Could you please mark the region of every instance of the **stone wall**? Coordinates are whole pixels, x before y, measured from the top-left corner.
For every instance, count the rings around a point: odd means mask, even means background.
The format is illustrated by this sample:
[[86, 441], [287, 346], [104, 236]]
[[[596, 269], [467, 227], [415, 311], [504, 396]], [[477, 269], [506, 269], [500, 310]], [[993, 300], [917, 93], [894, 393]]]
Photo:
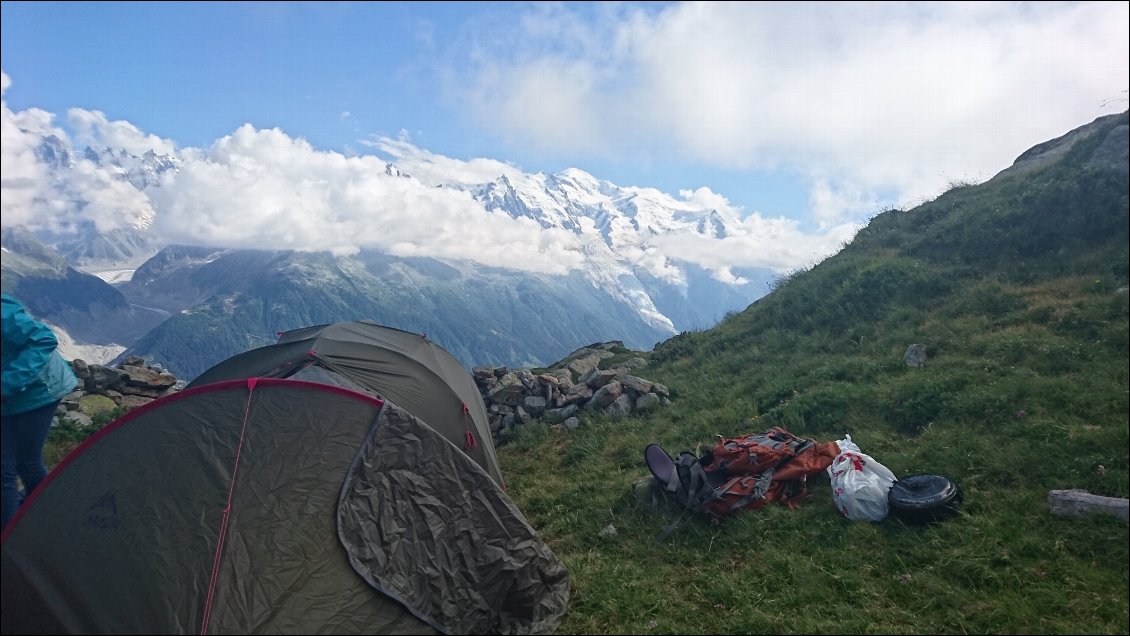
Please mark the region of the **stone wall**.
[[60, 419], [69, 419], [81, 424], [90, 425], [93, 418], [100, 414], [112, 412], [120, 407], [128, 411], [168, 394], [180, 390], [186, 384], [167, 372], [158, 365], [147, 365], [141, 357], [131, 356], [115, 367], [87, 363], [80, 359], [71, 360], [71, 366], [79, 380], [76, 389], [64, 398], [57, 414]]
[[615, 357], [614, 351], [623, 351], [623, 343], [615, 341], [581, 348], [550, 368], [536, 374], [528, 369], [511, 370], [506, 367], [479, 366], [473, 369], [472, 374], [487, 406], [492, 434], [497, 435], [500, 431], [516, 429], [536, 421], [571, 429], [579, 424], [579, 414], [601, 412], [615, 418], [637, 413], [644, 413], [670, 403], [670, 394], [667, 387], [636, 375], [637, 370], [646, 366], [648, 361], [638, 355], [613, 366], [604, 362]]
[[[536, 421], [567, 429], [575, 428], [584, 413], [602, 413], [615, 418], [637, 413], [645, 413], [670, 404], [670, 393], [664, 385], [647, 380], [636, 373], [648, 363], [643, 356], [634, 356], [615, 364], [608, 362], [626, 350], [619, 340], [582, 347], [551, 367], [536, 373], [529, 369], [510, 370], [506, 367], [479, 366], [473, 369], [472, 374], [487, 407], [492, 435], [516, 429]], [[60, 405], [59, 416], [88, 426], [96, 415], [123, 408], [127, 411], [184, 388], [186, 382], [178, 380], [158, 365], [147, 365], [141, 357], [131, 356], [117, 366], [89, 365], [80, 359], [72, 360], [71, 365], [79, 379], [79, 385]]]

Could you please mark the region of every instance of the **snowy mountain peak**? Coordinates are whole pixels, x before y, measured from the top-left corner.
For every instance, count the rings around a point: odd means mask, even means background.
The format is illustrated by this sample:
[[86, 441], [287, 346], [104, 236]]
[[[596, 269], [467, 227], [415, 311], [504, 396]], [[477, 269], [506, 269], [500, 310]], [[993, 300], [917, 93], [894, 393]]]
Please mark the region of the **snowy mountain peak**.
[[43, 138], [40, 144], [35, 149], [35, 154], [39, 160], [46, 164], [53, 169], [64, 169], [73, 166], [74, 163], [69, 146], [55, 135], [50, 135]]
[[390, 176], [399, 177], [410, 178], [410, 175], [401, 171], [398, 166], [390, 162], [386, 163], [385, 170], [385, 174]]
[[83, 153], [83, 158], [116, 175], [117, 177], [127, 181], [137, 189], [142, 190], [158, 184], [162, 175], [168, 171], [177, 172], [181, 166], [180, 159], [172, 155], [158, 154], [150, 149], [140, 156], [134, 155], [121, 148], [115, 149], [106, 147], [96, 148], [88, 146]]
[[[729, 237], [741, 220], [709, 208], [692, 199], [678, 199], [653, 188], [619, 186], [573, 166], [555, 173], [523, 173], [509, 169], [492, 180], [469, 184], [454, 176], [450, 182], [430, 176], [438, 187], [465, 191], [490, 213], [531, 220], [544, 229], [565, 231], [577, 237], [572, 248], [584, 256], [579, 275], [583, 281], [614, 299], [621, 310], [625, 306], [661, 332], [673, 333], [684, 326], [701, 325], [733, 307], [727, 303], [738, 296], [738, 303], [751, 301], [751, 286], [733, 285], [734, 275], [716, 276], [701, 266], [678, 260], [679, 250], [660, 250], [658, 245], [663, 236]], [[147, 204], [167, 173], [177, 173], [195, 154], [166, 155], [150, 150], [138, 156], [122, 148], [87, 147], [77, 153], [64, 138], [44, 137], [37, 151], [39, 159], [53, 170], [90, 172], [92, 163], [101, 183], [124, 180], [142, 196], [120, 190], [122, 206], [137, 205], [127, 210], [131, 226], [107, 232], [91, 219], [66, 227], [68, 236], [42, 229], [41, 238], [64, 254], [68, 261], [89, 271], [133, 269], [163, 246], [154, 232], [156, 210]], [[390, 161], [376, 164], [388, 177], [413, 178]], [[76, 190], [75, 201], [79, 213], [92, 205]]]
[[599, 180], [592, 175], [580, 169], [574, 168], [569, 168], [547, 177], [547, 186], [563, 190], [571, 190], [593, 194], [601, 194], [606, 187], [615, 187], [611, 184]]
[[740, 221], [736, 216], [677, 199], [651, 188], [623, 187], [599, 179], [581, 169], [570, 168], [553, 174], [537, 173], [511, 178], [504, 175], [491, 182], [474, 186], [463, 186], [489, 210], [504, 212], [514, 218], [526, 217], [538, 221], [543, 227], [563, 229], [577, 234], [599, 236], [604, 243], [614, 249], [640, 247], [654, 236], [676, 233], [689, 233], [714, 238], [729, 236]]
[[670, 319], [658, 309], [651, 294], [646, 292], [640, 276], [659, 278], [677, 287], [685, 287], [691, 278], [687, 264], [663, 260], [639, 260], [658, 236], [693, 235], [714, 239], [732, 235], [741, 221], [736, 215], [672, 197], [652, 188], [622, 187], [599, 179], [581, 169], [570, 168], [553, 174], [539, 173], [500, 177], [491, 182], [470, 186], [453, 186], [465, 189], [489, 211], [537, 221], [542, 227], [565, 230], [581, 237], [587, 264], [583, 273], [591, 283], [631, 306], [653, 325], [670, 330], [674, 328]]

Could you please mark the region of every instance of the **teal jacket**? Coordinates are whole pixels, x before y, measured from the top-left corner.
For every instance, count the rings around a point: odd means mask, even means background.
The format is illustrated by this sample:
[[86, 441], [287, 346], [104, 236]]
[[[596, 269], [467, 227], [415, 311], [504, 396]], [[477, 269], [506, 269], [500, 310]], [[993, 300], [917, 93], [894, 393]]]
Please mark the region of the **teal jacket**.
[[18, 300], [7, 294], [0, 294], [0, 322], [2, 326], [2, 348], [0, 354], [2, 365], [2, 415], [21, 413], [45, 406], [65, 396], [75, 388], [78, 381], [70, 366], [57, 350], [58, 340], [50, 327], [32, 317]]

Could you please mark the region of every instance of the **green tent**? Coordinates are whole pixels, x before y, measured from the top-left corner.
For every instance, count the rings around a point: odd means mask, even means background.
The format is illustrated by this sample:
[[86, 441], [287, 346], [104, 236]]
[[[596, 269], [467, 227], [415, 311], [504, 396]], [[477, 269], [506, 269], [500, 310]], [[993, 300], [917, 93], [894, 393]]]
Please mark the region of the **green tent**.
[[[443, 431], [391, 397], [422, 372], [416, 355], [398, 352], [405, 360], [369, 362], [380, 348], [363, 335], [390, 332], [370, 323], [349, 323], [286, 334], [279, 344], [243, 354], [217, 366], [184, 390], [130, 412], [91, 437], [56, 467], [4, 530], [0, 571], [3, 633], [440, 633], [463, 634], [552, 633], [563, 618], [569, 599], [569, 574], [504, 492], [491, 451], [473, 458], [464, 447], [467, 430]], [[202, 379], [252, 369], [257, 355], [279, 367], [306, 369], [306, 379], [267, 377], [272, 373], [212, 381]], [[295, 358], [277, 355], [285, 348], [314, 339], [316, 346]], [[352, 359], [346, 338], [324, 340], [325, 332], [351, 334], [359, 339]], [[402, 377], [379, 390], [368, 379], [397, 373]], [[446, 403], [452, 390], [436, 386], [433, 403]], [[481, 399], [470, 398], [468, 415], [481, 407]], [[482, 436], [476, 447], [490, 449], [490, 435]], [[420, 351], [443, 351], [429, 342]]]
[[281, 333], [276, 344], [252, 350], [225, 360], [198, 376], [187, 388], [230, 379], [254, 377], [286, 377], [332, 383], [388, 399], [421, 419], [450, 441], [460, 447], [498, 483], [504, 486], [494, 448], [485, 405], [472, 376], [454, 356], [422, 335], [379, 325], [370, 321], [355, 321], [309, 327]]

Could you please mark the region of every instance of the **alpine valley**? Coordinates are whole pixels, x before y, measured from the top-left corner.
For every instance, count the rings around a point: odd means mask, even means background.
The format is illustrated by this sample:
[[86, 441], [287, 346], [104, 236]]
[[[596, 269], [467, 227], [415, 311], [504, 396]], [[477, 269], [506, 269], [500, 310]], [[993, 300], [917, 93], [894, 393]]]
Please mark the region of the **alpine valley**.
[[[100, 231], [92, 224], [51, 231], [18, 227], [3, 229], [3, 291], [16, 295], [60, 332], [64, 355], [104, 364], [127, 355], [138, 355], [188, 380], [230, 355], [274, 342], [277, 332], [311, 325], [362, 319], [427, 335], [467, 365], [544, 366], [589, 343], [617, 340], [642, 351], [682, 331], [705, 329], [767, 294], [780, 273], [767, 269], [735, 269], [725, 278], [689, 262], [671, 262], [678, 274], [661, 278], [634, 264], [627, 255], [644, 249], [655, 238], [693, 235], [725, 239], [742, 222], [730, 210], [696, 207], [652, 189], [619, 187], [575, 168], [552, 174], [522, 174], [475, 185], [441, 184], [466, 191], [491, 213], [532, 219], [542, 227], [572, 232], [584, 245], [585, 266], [559, 276], [467, 261], [421, 257], [398, 257], [370, 248], [344, 257], [325, 252], [247, 250], [162, 244], [145, 214], [131, 228]], [[180, 169], [179, 158], [150, 152], [138, 157], [121, 149], [88, 147], [80, 152], [51, 136], [38, 147], [39, 162], [59, 172], [93, 164], [116, 175], [116, 186], [146, 192], [159, 186], [162, 174]], [[413, 179], [389, 163], [382, 178]]]

